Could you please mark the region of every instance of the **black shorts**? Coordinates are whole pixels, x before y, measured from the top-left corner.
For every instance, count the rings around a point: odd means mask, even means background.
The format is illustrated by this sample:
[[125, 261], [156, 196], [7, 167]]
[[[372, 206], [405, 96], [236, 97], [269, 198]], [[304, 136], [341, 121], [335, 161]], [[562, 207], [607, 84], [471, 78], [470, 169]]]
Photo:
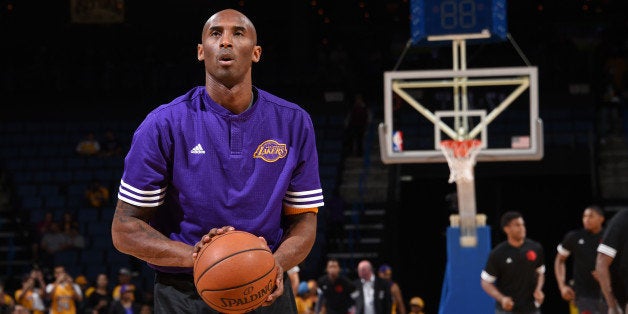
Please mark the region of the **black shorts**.
[[[193, 276], [190, 274], [170, 274], [157, 271], [155, 276], [154, 295], [154, 314], [186, 313], [221, 314], [211, 308], [202, 300], [197, 292], [193, 282]], [[283, 276], [284, 284], [284, 293], [271, 306], [265, 307], [261, 307], [249, 313], [264, 314], [297, 314], [295, 299], [291, 287], [289, 276], [285, 272]]]

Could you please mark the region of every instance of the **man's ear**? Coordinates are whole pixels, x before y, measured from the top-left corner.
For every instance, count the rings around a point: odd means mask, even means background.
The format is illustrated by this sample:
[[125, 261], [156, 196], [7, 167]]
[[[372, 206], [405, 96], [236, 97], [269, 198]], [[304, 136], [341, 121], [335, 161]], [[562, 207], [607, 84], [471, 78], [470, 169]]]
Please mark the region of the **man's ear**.
[[204, 59], [204, 53], [202, 44], [197, 44], [197, 57], [198, 61], [203, 61]]
[[255, 63], [259, 62], [259, 61], [261, 57], [262, 50], [261, 46], [255, 46], [253, 50], [252, 61]]

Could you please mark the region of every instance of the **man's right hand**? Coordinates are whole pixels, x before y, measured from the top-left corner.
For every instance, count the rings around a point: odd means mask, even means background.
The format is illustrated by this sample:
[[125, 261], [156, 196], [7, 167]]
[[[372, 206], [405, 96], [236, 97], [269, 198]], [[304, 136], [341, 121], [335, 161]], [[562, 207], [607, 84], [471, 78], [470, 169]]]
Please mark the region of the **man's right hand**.
[[512, 310], [514, 306], [514, 302], [511, 297], [507, 296], [505, 296], [500, 300], [500, 304], [502, 308], [506, 311], [510, 311]]
[[567, 285], [564, 285], [560, 287], [561, 296], [564, 300], [569, 301], [571, 301], [575, 299], [575, 293], [571, 287]]
[[192, 256], [194, 260], [195, 259], [203, 246], [210, 242], [212, 237], [231, 231], [235, 230], [235, 228], [231, 226], [222, 226], [224, 227], [210, 229], [210, 231], [200, 239], [200, 241], [195, 244]]

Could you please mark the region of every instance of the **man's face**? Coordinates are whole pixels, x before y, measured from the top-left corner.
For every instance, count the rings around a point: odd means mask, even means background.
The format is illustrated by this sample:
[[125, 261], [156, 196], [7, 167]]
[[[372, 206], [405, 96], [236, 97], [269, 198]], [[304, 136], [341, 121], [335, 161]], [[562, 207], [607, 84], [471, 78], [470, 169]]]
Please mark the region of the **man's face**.
[[339, 276], [340, 270], [339, 264], [335, 261], [330, 261], [329, 263], [328, 261], [327, 267], [326, 269], [329, 276], [333, 278], [335, 278]]
[[106, 286], [108, 283], [108, 279], [106, 275], [102, 274], [100, 274], [97, 278], [97, 284], [100, 286]]
[[604, 221], [605, 217], [597, 212], [591, 209], [586, 209], [583, 213], [582, 221], [583, 223], [584, 229], [591, 231], [592, 230], [597, 228], [601, 228], [602, 225]]
[[359, 278], [363, 279], [368, 280], [371, 278], [372, 272], [371, 266], [369, 264], [361, 262], [361, 263], [358, 264], [358, 274]]
[[121, 299], [128, 301], [134, 301], [135, 299], [134, 290], [128, 290], [121, 294]]
[[61, 276], [65, 275], [65, 269], [61, 267], [58, 267], [54, 268], [54, 277], [57, 278]]
[[379, 277], [386, 280], [391, 280], [392, 276], [392, 272], [389, 270], [385, 270], [387, 271], [379, 271], [378, 274]]
[[119, 273], [118, 278], [119, 283], [129, 283], [131, 280], [131, 276], [126, 274], [120, 274]]
[[509, 238], [511, 238], [515, 240], [521, 240], [525, 238], [526, 236], [526, 229], [524, 221], [522, 217], [511, 220], [510, 222], [504, 229]]
[[206, 73], [206, 80], [215, 81], [230, 88], [239, 83], [251, 78], [251, 67], [253, 62], [258, 62], [261, 55], [261, 47], [256, 45], [257, 41], [256, 31], [250, 20], [240, 13], [234, 10], [225, 10], [217, 13], [210, 17], [204, 28], [202, 36], [202, 43], [198, 45], [197, 51], [198, 55], [198, 60], [204, 62]]

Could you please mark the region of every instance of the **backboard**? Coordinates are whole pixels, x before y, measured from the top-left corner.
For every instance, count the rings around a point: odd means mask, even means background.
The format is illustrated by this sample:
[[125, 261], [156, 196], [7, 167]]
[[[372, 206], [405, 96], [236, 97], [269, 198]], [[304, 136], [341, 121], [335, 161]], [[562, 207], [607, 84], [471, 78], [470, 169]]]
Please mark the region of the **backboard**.
[[[477, 156], [477, 161], [499, 161], [540, 160], [543, 156], [543, 127], [538, 108], [538, 72], [535, 66], [515, 67], [414, 71], [390, 71], [384, 73], [384, 122], [379, 125], [380, 151], [383, 162], [387, 164], [400, 163], [426, 163], [447, 162], [440, 148], [440, 141], [448, 139], [460, 140], [467, 139], [480, 139], [483, 145]], [[401, 138], [404, 143], [399, 146]]]

